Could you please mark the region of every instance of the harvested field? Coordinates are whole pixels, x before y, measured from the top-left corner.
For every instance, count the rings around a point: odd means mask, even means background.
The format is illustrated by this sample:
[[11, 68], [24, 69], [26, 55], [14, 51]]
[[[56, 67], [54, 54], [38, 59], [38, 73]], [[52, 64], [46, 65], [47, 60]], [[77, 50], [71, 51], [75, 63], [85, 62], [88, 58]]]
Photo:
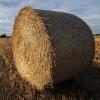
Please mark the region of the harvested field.
[[[91, 70], [90, 68], [90, 71], [85, 72], [88, 73], [88, 79], [86, 75], [78, 84], [74, 78], [57, 85], [52, 88], [47, 87], [42, 91], [38, 91], [27, 82], [22, 79], [17, 71], [17, 70], [14, 64], [12, 64], [9, 66], [1, 67], [0, 72], [0, 100], [49, 100], [47, 99], [54, 100], [64, 100], [79, 99], [84, 100], [99, 99], [100, 97], [100, 92], [98, 91], [93, 91], [97, 89], [98, 90], [98, 88], [100, 81], [100, 67], [99, 63], [97, 64], [95, 64], [95, 62], [100, 62], [100, 59], [94, 59], [94, 65], [93, 66]], [[95, 41], [96, 46], [95, 48], [97, 49], [99, 47], [100, 43], [100, 42], [97, 36], [96, 38], [95, 36], [95, 40], [97, 40], [98, 40], [98, 43]], [[80, 84], [86, 77], [87, 79], [85, 81], [85, 87]], [[100, 49], [99, 52], [95, 52], [95, 55], [99, 55]], [[90, 88], [93, 87], [95, 88], [94, 89], [90, 90], [92, 89]], [[91, 81], [92, 79], [92, 83], [91, 85]]]
[[11, 51], [12, 47], [11, 48], [12, 45], [11, 38], [7, 39], [9, 38], [3, 37], [1, 38], [0, 39], [0, 68], [4, 66], [9, 66], [12, 62], [13, 61], [12, 58], [12, 49]]
[[100, 36], [95, 36], [95, 44], [96, 42], [95, 46], [96, 44], [95, 53], [96, 51], [95, 56], [94, 63], [97, 63], [95, 64], [100, 65]]

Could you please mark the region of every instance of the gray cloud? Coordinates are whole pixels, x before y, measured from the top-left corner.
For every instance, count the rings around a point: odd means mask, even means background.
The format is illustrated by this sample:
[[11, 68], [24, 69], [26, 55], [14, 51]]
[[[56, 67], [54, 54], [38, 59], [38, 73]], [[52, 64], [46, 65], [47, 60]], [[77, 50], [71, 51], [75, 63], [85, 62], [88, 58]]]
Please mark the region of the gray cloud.
[[0, 3], [0, 5], [2, 5], [6, 7], [15, 7], [22, 3], [23, 2], [25, 1], [23, 0], [1, 0]]

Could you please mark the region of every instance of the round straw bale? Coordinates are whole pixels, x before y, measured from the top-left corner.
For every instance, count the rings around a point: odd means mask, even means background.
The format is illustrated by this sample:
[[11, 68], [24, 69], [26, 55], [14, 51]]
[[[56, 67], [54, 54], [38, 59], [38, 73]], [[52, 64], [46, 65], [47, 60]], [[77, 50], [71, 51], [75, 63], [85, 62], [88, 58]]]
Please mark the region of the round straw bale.
[[12, 60], [12, 49], [11, 51], [12, 46], [11, 42], [11, 38], [7, 39], [8, 38], [0, 38], [0, 68], [2, 68], [2, 67], [10, 65]]
[[87, 68], [92, 65], [94, 54], [94, 40], [90, 28], [86, 25], [87, 24], [77, 17], [71, 14], [60, 12], [51, 11], [39, 10], [32, 9], [31, 7], [25, 7], [20, 11], [18, 16], [16, 18], [13, 31], [13, 57], [18, 71], [23, 78], [28, 81], [33, 85], [37, 87], [37, 89], [42, 89], [46, 85], [50, 85], [61, 82], [72, 77], [83, 70]]

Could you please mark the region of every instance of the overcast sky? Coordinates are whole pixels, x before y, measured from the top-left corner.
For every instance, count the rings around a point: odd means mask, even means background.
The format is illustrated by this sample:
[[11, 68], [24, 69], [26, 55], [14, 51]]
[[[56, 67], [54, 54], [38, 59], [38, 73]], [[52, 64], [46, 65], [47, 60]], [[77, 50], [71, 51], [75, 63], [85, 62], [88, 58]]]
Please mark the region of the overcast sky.
[[18, 12], [22, 7], [30, 5], [34, 8], [44, 9], [49, 10], [54, 10], [61, 11], [74, 14], [82, 18], [91, 28], [94, 34], [95, 33], [100, 33], [100, 0], [0, 0], [0, 35], [2, 32], [6, 32], [10, 34], [12, 32], [13, 22], [14, 24], [14, 19], [18, 13]]

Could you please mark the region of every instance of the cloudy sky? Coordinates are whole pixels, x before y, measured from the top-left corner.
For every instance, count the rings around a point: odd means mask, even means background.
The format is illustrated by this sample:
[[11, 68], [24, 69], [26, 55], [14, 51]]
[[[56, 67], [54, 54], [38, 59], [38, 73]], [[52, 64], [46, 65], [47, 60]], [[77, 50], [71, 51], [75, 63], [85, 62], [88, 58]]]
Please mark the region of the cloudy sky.
[[91, 28], [94, 34], [95, 33], [100, 33], [100, 0], [0, 0], [0, 34], [4, 32], [8, 32], [6, 33], [11, 34], [14, 21], [14, 19], [18, 13], [18, 12], [22, 7], [30, 5], [34, 8], [44, 9], [49, 10], [61, 11], [74, 14], [82, 18]]

